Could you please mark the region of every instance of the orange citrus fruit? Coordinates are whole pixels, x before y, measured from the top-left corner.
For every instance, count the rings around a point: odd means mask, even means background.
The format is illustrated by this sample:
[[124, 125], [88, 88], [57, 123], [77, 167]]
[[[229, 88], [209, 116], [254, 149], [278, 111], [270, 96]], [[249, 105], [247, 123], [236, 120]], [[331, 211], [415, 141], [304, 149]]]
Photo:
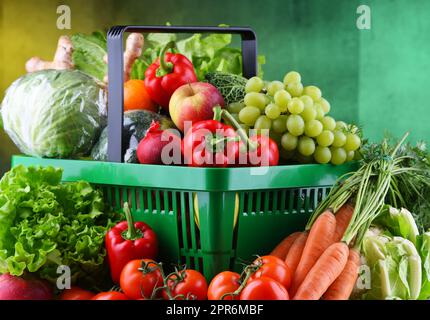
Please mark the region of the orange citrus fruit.
[[158, 111], [158, 107], [151, 99], [145, 87], [143, 80], [133, 79], [125, 82], [124, 87], [124, 111], [135, 110], [148, 110], [156, 112]]

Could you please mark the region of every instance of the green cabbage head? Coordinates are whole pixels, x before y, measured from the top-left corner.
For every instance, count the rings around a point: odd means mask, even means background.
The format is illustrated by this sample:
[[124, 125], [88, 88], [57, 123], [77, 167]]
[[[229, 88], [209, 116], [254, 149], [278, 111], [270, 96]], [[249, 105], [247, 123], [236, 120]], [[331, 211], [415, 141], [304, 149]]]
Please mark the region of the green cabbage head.
[[74, 158], [87, 155], [93, 146], [106, 122], [106, 96], [102, 87], [94, 78], [76, 70], [46, 70], [38, 72], [29, 73], [16, 80], [8, 89], [1, 107], [1, 112], [4, 129], [20, 150], [27, 155], [52, 158]]

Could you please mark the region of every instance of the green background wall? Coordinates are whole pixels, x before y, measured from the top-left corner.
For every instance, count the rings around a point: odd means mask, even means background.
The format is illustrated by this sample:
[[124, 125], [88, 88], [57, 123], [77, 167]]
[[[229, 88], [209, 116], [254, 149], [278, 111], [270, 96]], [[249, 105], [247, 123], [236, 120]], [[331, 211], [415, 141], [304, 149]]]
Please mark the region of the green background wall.
[[[280, 79], [286, 71], [296, 70], [301, 73], [305, 84], [316, 84], [322, 89], [325, 97], [331, 102], [333, 115], [337, 118], [358, 123], [364, 128], [365, 135], [372, 139], [379, 139], [387, 129], [397, 136], [408, 130], [412, 130], [412, 139], [429, 139], [430, 128], [427, 124], [430, 119], [430, 92], [428, 88], [430, 69], [430, 43], [428, 36], [430, 29], [430, 1], [424, 0], [409, 1], [405, 0], [271, 0], [264, 1], [238, 0], [199, 0], [130, 1], [98, 0], [91, 1], [77, 0], [56, 1], [52, 0], [24, 1], [20, 0], [0, 0], [0, 97], [13, 80], [23, 74], [25, 61], [35, 54], [47, 59], [52, 57], [59, 35], [93, 31], [117, 24], [163, 24], [167, 22], [180, 25], [216, 25], [220, 23], [251, 26], [257, 32], [260, 52], [266, 56], [267, 63], [264, 67], [265, 79]], [[72, 12], [72, 30], [56, 30], [56, 7], [61, 4], [69, 5]], [[370, 5], [372, 15], [372, 30], [360, 30], [356, 28], [357, 8], [360, 4]], [[11, 154], [17, 152], [4, 133], [0, 131], [0, 166], [4, 169]]]

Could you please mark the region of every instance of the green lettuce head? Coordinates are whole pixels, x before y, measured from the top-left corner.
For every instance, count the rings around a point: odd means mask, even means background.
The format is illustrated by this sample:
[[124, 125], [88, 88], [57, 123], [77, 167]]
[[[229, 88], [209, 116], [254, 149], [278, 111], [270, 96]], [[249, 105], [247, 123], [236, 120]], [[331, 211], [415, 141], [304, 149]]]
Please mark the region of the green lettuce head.
[[422, 274], [423, 278], [422, 283], [422, 287], [419, 299], [426, 300], [430, 299], [430, 232], [426, 232], [417, 238], [417, 247], [421, 257], [422, 261]]
[[371, 289], [364, 293], [363, 298], [379, 300], [384, 299], [403, 299], [414, 300], [418, 298], [420, 294], [422, 281], [421, 276], [421, 258], [413, 243], [409, 240], [399, 237], [393, 237], [381, 234], [372, 234], [370, 231], [365, 237], [363, 241], [363, 250], [367, 265], [371, 268]]
[[403, 208], [399, 209], [394, 208], [390, 206], [386, 206], [378, 217], [374, 222], [374, 224], [388, 231], [391, 235], [398, 236], [405, 238], [416, 244], [416, 238], [419, 234], [418, 228], [411, 212]]

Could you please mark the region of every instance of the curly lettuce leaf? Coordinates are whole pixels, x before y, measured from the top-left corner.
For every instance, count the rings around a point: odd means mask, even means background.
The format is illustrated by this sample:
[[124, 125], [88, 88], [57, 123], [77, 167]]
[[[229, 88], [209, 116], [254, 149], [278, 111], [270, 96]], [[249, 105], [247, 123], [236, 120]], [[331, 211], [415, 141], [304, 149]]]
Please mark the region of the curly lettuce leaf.
[[3, 177], [0, 183], [0, 273], [8, 272], [19, 277], [26, 271], [37, 273], [43, 278], [53, 281], [57, 279], [57, 266], [66, 265], [70, 267], [74, 279], [96, 275], [101, 272], [106, 253], [103, 243], [106, 230], [113, 224], [112, 220], [117, 218], [111, 213], [105, 213], [105, 207], [101, 193], [86, 182], [61, 183], [62, 171], [51, 167], [27, 167], [19, 166], [14, 168]]

